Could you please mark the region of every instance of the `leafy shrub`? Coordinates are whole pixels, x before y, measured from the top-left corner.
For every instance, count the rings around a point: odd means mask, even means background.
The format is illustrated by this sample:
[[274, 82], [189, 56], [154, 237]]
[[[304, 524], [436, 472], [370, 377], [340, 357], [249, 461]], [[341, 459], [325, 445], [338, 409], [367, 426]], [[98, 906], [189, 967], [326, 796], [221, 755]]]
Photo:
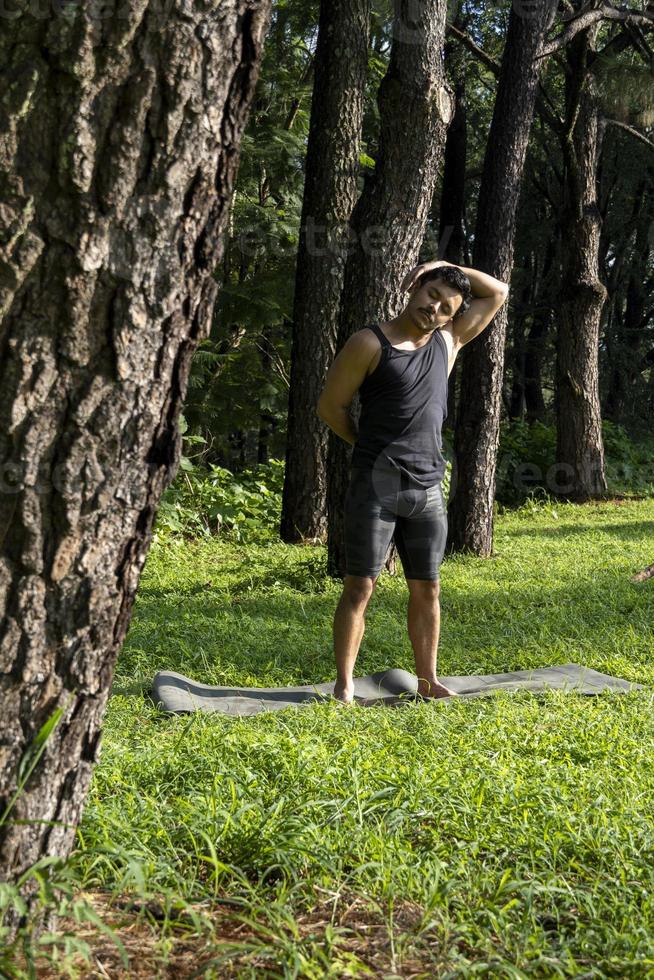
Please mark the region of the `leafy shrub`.
[[612, 491], [625, 490], [650, 493], [654, 490], [654, 442], [651, 438], [631, 439], [623, 426], [604, 420], [603, 425], [603, 437], [604, 443], [607, 481]]
[[[556, 472], [552, 469], [556, 463], [556, 427], [537, 422], [530, 424], [522, 420], [509, 422], [505, 420], [501, 422], [497, 472], [496, 498], [500, 504], [512, 506], [528, 503], [531, 507], [535, 498], [551, 501], [556, 499]], [[606, 473], [609, 491], [653, 492], [654, 484], [653, 446], [651, 440], [631, 438], [623, 427], [604, 419], [602, 425]]]
[[186, 457], [182, 457], [176, 479], [163, 495], [155, 526], [155, 533], [159, 539], [171, 534], [193, 537], [221, 534], [236, 542], [271, 540], [278, 536], [284, 468], [284, 461], [274, 460], [236, 475], [227, 469], [214, 465], [207, 467], [196, 465]]
[[555, 462], [556, 456], [556, 426], [548, 426], [538, 421], [530, 424], [522, 420], [509, 422], [503, 419], [500, 426], [500, 438], [497, 471], [496, 495], [498, 502], [507, 505], [519, 504], [529, 499], [537, 488], [547, 491], [547, 473]]

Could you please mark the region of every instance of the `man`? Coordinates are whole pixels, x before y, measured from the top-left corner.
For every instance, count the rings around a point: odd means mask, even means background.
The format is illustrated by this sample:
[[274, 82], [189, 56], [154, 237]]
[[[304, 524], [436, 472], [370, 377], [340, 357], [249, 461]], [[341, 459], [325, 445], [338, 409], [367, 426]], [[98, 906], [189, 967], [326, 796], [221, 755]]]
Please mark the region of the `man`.
[[[484, 273], [440, 260], [417, 266], [402, 282], [402, 291], [409, 291], [409, 303], [393, 320], [363, 328], [349, 338], [331, 365], [317, 407], [318, 415], [339, 436], [354, 446], [345, 510], [346, 573], [342, 595], [335, 612], [333, 634], [337, 673], [334, 696], [345, 703], [353, 702], [353, 670], [365, 628], [365, 614], [393, 534], [409, 590], [408, 631], [414, 653], [419, 694], [428, 699], [456, 694], [438, 681], [436, 668], [440, 621], [439, 574], [447, 537], [447, 515], [441, 487], [445, 464], [441, 451], [441, 426], [446, 415], [448, 378], [459, 351], [483, 331], [506, 300], [508, 285]], [[361, 414], [358, 433], [348, 410], [356, 392], [360, 390]]]

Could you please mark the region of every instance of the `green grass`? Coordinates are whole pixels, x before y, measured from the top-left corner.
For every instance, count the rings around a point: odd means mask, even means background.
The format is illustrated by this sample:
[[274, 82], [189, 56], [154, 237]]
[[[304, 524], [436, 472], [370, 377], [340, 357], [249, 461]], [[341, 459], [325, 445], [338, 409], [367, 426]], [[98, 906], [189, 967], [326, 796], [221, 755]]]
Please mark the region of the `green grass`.
[[[334, 678], [330, 625], [341, 586], [324, 575], [324, 548], [168, 541], [155, 546], [148, 559], [106, 717], [103, 746], [72, 865], [80, 889], [160, 898], [167, 909], [178, 903], [201, 915], [196, 950], [202, 976], [340, 977], [345, 976], [654, 977], [653, 696], [654, 580], [634, 584], [630, 576], [654, 560], [654, 499], [616, 503], [530, 507], [497, 516], [493, 559], [456, 556], [442, 565], [440, 672], [445, 674], [505, 671], [574, 661], [647, 685], [642, 692], [586, 698], [560, 692], [511, 694], [396, 709], [340, 709], [330, 703], [241, 719], [213, 716], [162, 717], [142, 692], [157, 669], [170, 668], [216, 684], [288, 685]], [[382, 576], [369, 610], [357, 673], [414, 665], [406, 628], [406, 586], [402, 574]], [[224, 947], [226, 933], [212, 924], [212, 910], [227, 898], [239, 903], [252, 924]], [[347, 905], [367, 908], [379, 929], [367, 932], [343, 917]], [[160, 958], [173, 949], [169, 914], [157, 938]]]

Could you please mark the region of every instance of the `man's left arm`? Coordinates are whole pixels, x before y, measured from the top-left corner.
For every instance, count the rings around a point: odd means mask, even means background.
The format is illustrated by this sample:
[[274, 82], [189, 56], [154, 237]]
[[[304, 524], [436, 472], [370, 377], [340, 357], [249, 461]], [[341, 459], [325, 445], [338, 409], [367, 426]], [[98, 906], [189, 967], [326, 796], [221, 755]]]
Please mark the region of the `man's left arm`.
[[436, 260], [419, 266], [406, 277], [403, 286], [409, 281], [408, 289], [424, 272], [443, 266], [451, 266], [458, 269], [467, 276], [470, 282], [473, 296], [467, 311], [452, 321], [452, 332], [458, 347], [462, 347], [480, 334], [486, 327], [506, 300], [509, 292], [509, 285], [481, 271], [461, 266], [442, 260]]

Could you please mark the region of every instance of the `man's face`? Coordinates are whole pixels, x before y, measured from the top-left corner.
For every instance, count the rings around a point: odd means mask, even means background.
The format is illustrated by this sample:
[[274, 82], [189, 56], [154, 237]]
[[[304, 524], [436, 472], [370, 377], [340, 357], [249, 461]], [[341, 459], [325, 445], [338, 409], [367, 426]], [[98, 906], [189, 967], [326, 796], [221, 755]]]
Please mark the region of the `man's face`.
[[412, 291], [406, 309], [410, 316], [413, 323], [424, 332], [442, 328], [454, 315], [463, 301], [462, 295], [452, 286], [440, 279], [432, 279], [421, 285], [416, 285]]

